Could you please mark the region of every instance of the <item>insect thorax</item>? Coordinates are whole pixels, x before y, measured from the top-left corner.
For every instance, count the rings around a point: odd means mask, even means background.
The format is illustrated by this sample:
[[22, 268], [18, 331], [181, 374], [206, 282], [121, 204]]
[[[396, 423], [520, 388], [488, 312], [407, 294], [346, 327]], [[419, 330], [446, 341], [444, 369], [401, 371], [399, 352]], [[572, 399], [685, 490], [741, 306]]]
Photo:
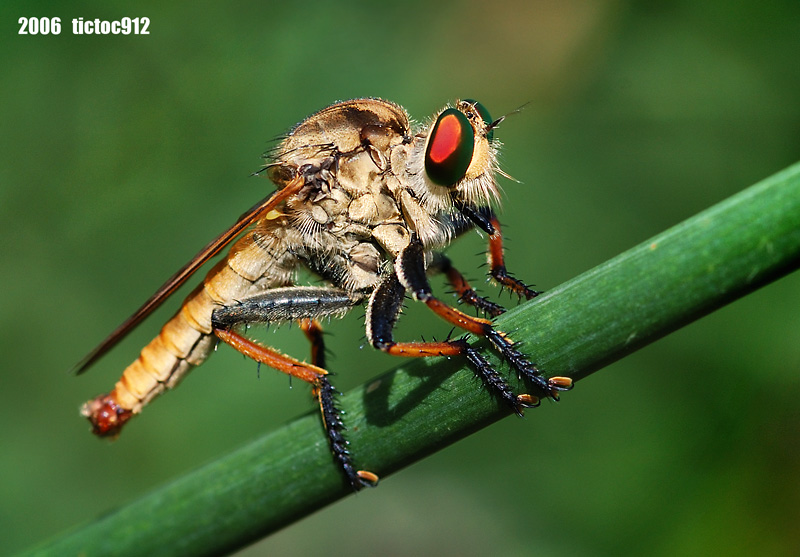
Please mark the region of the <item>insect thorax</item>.
[[296, 262], [306, 266], [334, 284], [348, 290], [369, 291], [379, 283], [397, 254], [408, 245], [412, 234], [420, 238], [429, 255], [448, 244], [459, 231], [453, 224], [454, 201], [459, 199], [475, 207], [487, 206], [496, 197], [497, 187], [494, 178], [496, 150], [482, 134], [475, 142], [477, 156], [463, 180], [455, 187], [438, 186], [427, 177], [424, 166], [426, 143], [430, 128], [414, 131], [403, 107], [377, 99], [360, 99], [333, 105], [311, 116], [296, 126], [273, 153], [268, 175], [280, 187], [301, 175], [305, 183], [299, 194], [287, 200], [284, 206], [258, 223], [257, 232], [278, 241], [274, 249], [293, 254]]

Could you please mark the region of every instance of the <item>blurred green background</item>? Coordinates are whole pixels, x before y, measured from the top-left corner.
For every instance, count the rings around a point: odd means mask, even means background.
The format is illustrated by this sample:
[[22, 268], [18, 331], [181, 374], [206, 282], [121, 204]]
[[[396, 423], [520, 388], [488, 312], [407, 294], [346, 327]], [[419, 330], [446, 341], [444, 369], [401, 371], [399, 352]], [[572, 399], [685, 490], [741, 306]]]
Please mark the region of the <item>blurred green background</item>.
[[[640, 3], [617, 1], [475, 1], [467, 2], [317, 2], [139, 3], [135, 9], [114, 3], [4, 2], [0, 71], [0, 229], [1, 235], [0, 552], [12, 553], [92, 518], [243, 444], [313, 407], [308, 389], [250, 363], [224, 347], [178, 389], [155, 402], [113, 445], [93, 438], [77, 411], [81, 402], [107, 390], [175, 308], [176, 299], [84, 377], [69, 376], [67, 370], [204, 244], [271, 189], [268, 180], [250, 177], [273, 138], [309, 114], [339, 99], [377, 95], [403, 104], [419, 121], [457, 97], [477, 98], [497, 116], [529, 103], [495, 133], [503, 141], [502, 168], [522, 183], [503, 180], [509, 268], [541, 289], [551, 288], [800, 159], [800, 3], [723, 1]], [[557, 555], [798, 554], [800, 514], [800, 276], [790, 276], [589, 377], [557, 405], [545, 404], [522, 420], [509, 418], [382, 482], [380, 488], [355, 495], [245, 550], [242, 555], [367, 554], [526, 554]], [[395, 360], [364, 347], [361, 311], [327, 327], [339, 389], [347, 390], [392, 366]], [[113, 19], [149, 16], [150, 36], [72, 36], [69, 19]], [[480, 283], [483, 243], [473, 234], [449, 251], [467, 275]], [[60, 16], [65, 27], [60, 36], [18, 36], [20, 16]], [[414, 307], [400, 324], [399, 338], [426, 336], [448, 329]], [[296, 329], [267, 333], [271, 343], [304, 358], [308, 345]]]

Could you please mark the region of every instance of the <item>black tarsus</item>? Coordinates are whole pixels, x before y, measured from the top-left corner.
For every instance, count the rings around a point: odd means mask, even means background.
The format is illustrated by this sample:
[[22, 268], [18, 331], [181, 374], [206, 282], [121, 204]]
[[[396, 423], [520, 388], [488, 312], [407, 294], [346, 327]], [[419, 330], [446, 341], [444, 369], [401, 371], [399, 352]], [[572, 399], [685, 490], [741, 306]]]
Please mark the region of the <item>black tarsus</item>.
[[372, 484], [362, 480], [354, 466], [344, 433], [346, 429], [341, 417], [343, 413], [335, 404], [335, 397], [338, 393], [329, 380], [327, 376], [322, 376], [317, 387], [317, 395], [319, 400], [323, 422], [327, 435], [332, 456], [343, 472], [350, 486], [356, 491], [366, 487], [372, 487]]

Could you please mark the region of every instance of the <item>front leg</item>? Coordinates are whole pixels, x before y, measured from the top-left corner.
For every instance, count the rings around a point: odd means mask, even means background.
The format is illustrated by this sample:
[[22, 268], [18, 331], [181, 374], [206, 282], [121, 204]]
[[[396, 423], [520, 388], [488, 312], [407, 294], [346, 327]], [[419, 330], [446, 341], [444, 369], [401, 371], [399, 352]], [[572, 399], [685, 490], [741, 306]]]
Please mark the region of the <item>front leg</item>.
[[508, 273], [506, 268], [504, 259], [503, 240], [500, 224], [496, 216], [493, 212], [489, 214], [492, 231], [489, 237], [489, 245], [488, 258], [490, 270], [489, 274], [497, 283], [520, 296], [528, 299], [532, 299], [541, 293], [531, 289], [525, 284]]
[[[489, 207], [473, 207], [458, 199], [454, 199], [455, 206], [465, 218], [478, 228], [489, 234], [489, 242], [488, 261], [490, 269], [489, 275], [499, 284], [520, 296], [530, 300], [541, 293], [531, 289], [524, 283], [510, 275], [507, 271], [504, 260], [503, 239], [500, 224], [493, 210]], [[459, 233], [464, 230], [459, 229]]]
[[536, 367], [527, 357], [516, 349], [515, 344], [506, 333], [496, 330], [490, 320], [470, 316], [455, 308], [451, 307], [434, 297], [426, 275], [424, 249], [419, 239], [413, 237], [411, 243], [400, 253], [395, 262], [395, 272], [398, 280], [404, 289], [410, 291], [415, 299], [424, 302], [432, 311], [450, 323], [479, 336], [486, 338], [510, 364], [520, 376], [536, 386], [538, 390], [554, 400], [558, 400], [558, 392], [570, 389], [573, 381], [567, 377], [559, 377], [545, 378]]

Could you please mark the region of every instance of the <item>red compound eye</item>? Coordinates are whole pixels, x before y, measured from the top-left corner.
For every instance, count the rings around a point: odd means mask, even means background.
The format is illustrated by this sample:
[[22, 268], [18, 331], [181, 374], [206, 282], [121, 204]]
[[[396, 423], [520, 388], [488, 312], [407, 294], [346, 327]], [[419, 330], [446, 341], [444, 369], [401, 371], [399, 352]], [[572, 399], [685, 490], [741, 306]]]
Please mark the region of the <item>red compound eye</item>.
[[474, 130], [467, 117], [460, 111], [454, 108], [450, 108], [442, 112], [433, 126], [429, 136], [425, 159], [425, 167], [427, 175], [434, 183], [444, 186], [453, 186], [464, 177], [471, 162], [474, 149]]

